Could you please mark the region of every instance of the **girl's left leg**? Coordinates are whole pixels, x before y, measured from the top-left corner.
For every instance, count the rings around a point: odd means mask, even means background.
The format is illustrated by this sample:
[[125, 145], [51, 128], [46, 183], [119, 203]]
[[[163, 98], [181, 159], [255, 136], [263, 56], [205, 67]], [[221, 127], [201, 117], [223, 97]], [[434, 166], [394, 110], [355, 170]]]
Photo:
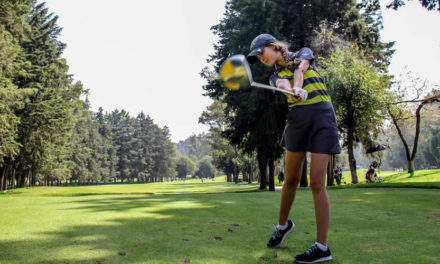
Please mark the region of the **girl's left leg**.
[[315, 213], [317, 228], [317, 239], [316, 241], [324, 245], [327, 245], [327, 237], [329, 225], [330, 215], [330, 205], [327, 192], [325, 185], [327, 167], [329, 159], [329, 155], [327, 154], [311, 153], [310, 176], [310, 185], [312, 190], [314, 202]]
[[327, 246], [327, 237], [329, 225], [330, 211], [330, 207], [327, 192], [325, 187], [326, 171], [329, 158], [329, 155], [323, 154], [312, 153], [310, 169], [310, 185], [312, 190], [314, 201], [315, 212], [317, 227], [317, 243], [313, 244], [307, 251], [302, 254], [295, 256], [295, 261], [301, 263], [313, 263], [327, 261], [332, 259], [330, 250]]

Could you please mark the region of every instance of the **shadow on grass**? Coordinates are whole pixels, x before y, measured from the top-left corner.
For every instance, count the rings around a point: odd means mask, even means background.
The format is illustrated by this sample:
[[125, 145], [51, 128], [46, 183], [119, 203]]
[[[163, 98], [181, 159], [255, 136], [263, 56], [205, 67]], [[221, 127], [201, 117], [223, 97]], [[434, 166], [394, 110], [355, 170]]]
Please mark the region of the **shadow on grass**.
[[31, 233], [31, 239], [0, 239], [0, 255], [1, 263], [142, 263], [183, 263], [187, 258], [192, 263], [231, 263], [231, 259], [236, 263], [264, 263], [266, 249], [262, 243], [260, 256], [252, 256], [242, 250], [235, 252], [233, 245], [240, 245], [251, 250], [255, 249], [255, 241], [245, 240], [249, 235], [242, 233], [251, 232], [249, 214], [263, 218], [263, 213], [254, 213], [259, 204], [244, 207], [240, 200], [247, 195], [234, 192], [208, 195], [186, 194], [185, 195], [149, 194], [139, 195], [123, 194], [117, 197], [99, 195], [92, 197], [74, 197], [58, 210], [79, 216], [55, 231]]

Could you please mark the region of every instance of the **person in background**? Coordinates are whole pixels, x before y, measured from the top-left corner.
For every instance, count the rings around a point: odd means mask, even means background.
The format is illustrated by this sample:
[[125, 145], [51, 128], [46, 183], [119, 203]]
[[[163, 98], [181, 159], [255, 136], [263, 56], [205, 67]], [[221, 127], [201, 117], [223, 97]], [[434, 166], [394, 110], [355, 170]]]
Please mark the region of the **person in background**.
[[278, 179], [279, 183], [283, 183], [284, 181], [284, 172], [282, 171], [280, 171], [278, 175]]
[[341, 167], [337, 166], [337, 167], [334, 171], [334, 179], [335, 179], [338, 186], [341, 185], [342, 173]]

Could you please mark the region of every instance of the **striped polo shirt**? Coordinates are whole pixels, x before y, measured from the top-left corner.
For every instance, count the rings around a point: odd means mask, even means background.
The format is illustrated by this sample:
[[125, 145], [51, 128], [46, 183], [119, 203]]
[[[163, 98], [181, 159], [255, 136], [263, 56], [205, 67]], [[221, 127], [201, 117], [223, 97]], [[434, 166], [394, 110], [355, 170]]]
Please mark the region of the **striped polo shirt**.
[[[288, 98], [288, 103], [290, 108], [301, 105], [309, 105], [314, 104], [325, 101], [331, 101], [327, 88], [318, 71], [316, 68], [313, 53], [310, 49], [305, 47], [296, 52], [290, 52], [289, 54], [290, 58], [294, 61], [300, 61], [306, 59], [310, 61], [310, 65], [308, 70], [304, 73], [304, 77], [303, 88], [308, 92], [308, 96], [306, 100], [302, 102], [294, 102]], [[279, 79], [286, 79], [290, 80], [291, 86], [294, 87], [293, 81], [294, 77], [292, 71], [286, 67], [282, 67], [276, 64], [274, 74], [270, 77], [270, 81], [271, 85], [275, 85], [276, 81]]]

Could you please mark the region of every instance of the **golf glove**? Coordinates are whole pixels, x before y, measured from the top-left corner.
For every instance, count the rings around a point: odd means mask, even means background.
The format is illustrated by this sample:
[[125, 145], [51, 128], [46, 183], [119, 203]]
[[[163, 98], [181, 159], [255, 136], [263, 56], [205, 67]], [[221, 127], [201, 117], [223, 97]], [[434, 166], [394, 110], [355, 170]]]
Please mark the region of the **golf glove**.
[[296, 93], [300, 94], [302, 98], [301, 102], [305, 101], [307, 99], [308, 93], [307, 91], [303, 89], [298, 87], [294, 87], [293, 89]]

